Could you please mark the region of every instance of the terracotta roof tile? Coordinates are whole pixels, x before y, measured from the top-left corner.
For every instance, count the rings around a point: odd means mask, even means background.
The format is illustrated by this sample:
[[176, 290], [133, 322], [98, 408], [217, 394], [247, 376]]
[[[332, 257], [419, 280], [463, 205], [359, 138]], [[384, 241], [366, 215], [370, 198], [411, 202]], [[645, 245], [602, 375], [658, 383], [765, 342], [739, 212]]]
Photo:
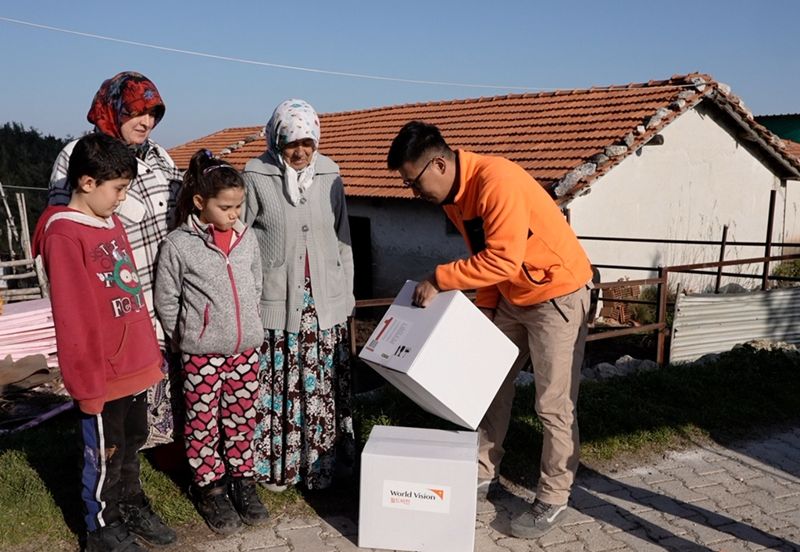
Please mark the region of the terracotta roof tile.
[[789, 140], [785, 140], [786, 148], [787, 152], [796, 157], [800, 159], [800, 143]]
[[[436, 124], [452, 147], [505, 156], [518, 163], [561, 200], [568, 200], [645, 143], [679, 115], [705, 99], [710, 99], [747, 125], [786, 165], [789, 171], [800, 172], [800, 159], [788, 152], [784, 143], [754, 121], [752, 116], [727, 87], [702, 74], [690, 74], [659, 81], [583, 89], [400, 105], [321, 115], [321, 152], [333, 158], [340, 166], [348, 195], [374, 197], [412, 197], [396, 175], [386, 168], [386, 155], [392, 139], [401, 126], [410, 120], [417, 119]], [[210, 149], [241, 170], [248, 160], [261, 154], [266, 145], [262, 126], [229, 128], [171, 149], [170, 153], [180, 167], [185, 168], [192, 154], [200, 147]], [[625, 146], [609, 159], [602, 159], [608, 146]]]

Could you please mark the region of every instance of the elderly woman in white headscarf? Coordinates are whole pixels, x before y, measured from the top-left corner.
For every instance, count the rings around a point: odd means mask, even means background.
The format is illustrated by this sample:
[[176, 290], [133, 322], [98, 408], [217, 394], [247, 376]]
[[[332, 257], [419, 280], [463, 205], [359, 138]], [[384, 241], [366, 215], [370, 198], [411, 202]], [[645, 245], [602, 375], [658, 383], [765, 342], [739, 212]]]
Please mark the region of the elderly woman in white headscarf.
[[337, 164], [319, 152], [320, 128], [317, 112], [304, 100], [290, 99], [279, 104], [266, 126], [267, 151], [247, 163], [243, 175], [247, 187], [243, 220], [251, 226], [260, 245], [264, 275], [260, 311], [266, 334], [259, 380], [258, 420], [253, 443], [255, 471], [267, 488], [277, 492], [302, 481], [309, 490], [329, 487], [335, 473], [349, 473], [354, 452], [351, 410], [351, 381], [348, 350], [347, 319], [354, 307], [352, 254], [344, 189]]

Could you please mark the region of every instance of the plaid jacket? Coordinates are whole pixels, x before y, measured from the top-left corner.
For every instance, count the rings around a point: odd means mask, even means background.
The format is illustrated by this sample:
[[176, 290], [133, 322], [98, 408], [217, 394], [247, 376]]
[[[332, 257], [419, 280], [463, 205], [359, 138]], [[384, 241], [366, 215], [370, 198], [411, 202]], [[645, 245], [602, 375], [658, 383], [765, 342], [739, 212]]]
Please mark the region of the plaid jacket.
[[[116, 213], [122, 221], [128, 236], [150, 315], [156, 329], [160, 345], [164, 347], [163, 332], [154, 313], [152, 294], [156, 262], [159, 246], [168, 233], [169, 219], [173, 213], [183, 174], [176, 166], [165, 149], [149, 140], [149, 147], [143, 160], [138, 159], [138, 175], [132, 182], [125, 201], [121, 204]], [[67, 183], [66, 177], [70, 154], [78, 140], [74, 140], [64, 147], [55, 161], [50, 178], [48, 204], [53, 205], [65, 205], [69, 203], [72, 191]]]

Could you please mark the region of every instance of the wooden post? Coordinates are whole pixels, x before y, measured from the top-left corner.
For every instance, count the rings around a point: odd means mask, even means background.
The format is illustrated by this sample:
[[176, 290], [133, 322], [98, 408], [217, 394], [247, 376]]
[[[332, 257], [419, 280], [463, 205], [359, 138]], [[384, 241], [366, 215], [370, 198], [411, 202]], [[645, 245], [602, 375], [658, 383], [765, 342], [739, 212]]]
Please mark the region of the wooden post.
[[[728, 226], [727, 224], [723, 226], [723, 232], [720, 246], [720, 250], [719, 261], [722, 262], [724, 261], [725, 251], [727, 239]], [[715, 294], [718, 294], [721, 282], [722, 272], [722, 266], [717, 267], [717, 273], [714, 291]]]
[[23, 254], [24, 258], [29, 259], [33, 259], [28, 222], [26, 204], [24, 193], [15, 193], [20, 215], [20, 236]]
[[656, 314], [657, 316], [657, 323], [662, 326], [658, 329], [657, 338], [657, 356], [656, 361], [659, 367], [663, 367], [665, 362], [665, 340], [667, 331], [666, 322], [667, 301], [668, 289], [668, 270], [663, 267], [658, 267], [658, 275], [661, 281], [658, 285], [658, 301]]
[[[770, 190], [769, 212], [768, 215], [767, 232], [765, 242], [764, 257], [769, 257], [771, 253], [772, 238], [774, 221], [774, 214], [776, 198], [776, 190]], [[769, 267], [770, 263], [768, 259], [764, 261], [762, 276], [762, 282], [761, 289], [765, 290], [769, 289]]]

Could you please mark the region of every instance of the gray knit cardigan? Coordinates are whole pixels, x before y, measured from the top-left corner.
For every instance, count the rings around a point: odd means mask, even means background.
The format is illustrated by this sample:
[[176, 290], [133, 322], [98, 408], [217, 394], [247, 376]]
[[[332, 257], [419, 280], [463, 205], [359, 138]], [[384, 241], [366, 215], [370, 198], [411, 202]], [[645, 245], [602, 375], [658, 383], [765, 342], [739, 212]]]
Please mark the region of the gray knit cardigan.
[[173, 345], [182, 352], [192, 354], [232, 355], [263, 344], [264, 333], [258, 314], [258, 303], [261, 292], [261, 274], [260, 257], [253, 232], [238, 221], [234, 229], [237, 234], [227, 255], [217, 247], [207, 227], [203, 226], [192, 216], [189, 221], [170, 233], [162, 243], [158, 259], [154, 292], [154, 306], [166, 334], [172, 338]]
[[243, 175], [246, 186], [246, 196], [243, 217], [257, 238], [262, 257], [263, 281], [260, 309], [264, 329], [283, 330], [295, 333], [299, 331], [303, 303], [306, 251], [308, 255], [312, 292], [320, 329], [328, 329], [347, 320], [354, 308], [353, 281], [354, 273], [351, 243], [344, 190], [338, 167], [331, 159], [319, 154], [316, 163], [316, 174], [311, 185], [302, 195], [297, 205], [292, 205], [284, 193], [282, 172], [265, 151], [260, 157], [250, 160], [245, 167]]

